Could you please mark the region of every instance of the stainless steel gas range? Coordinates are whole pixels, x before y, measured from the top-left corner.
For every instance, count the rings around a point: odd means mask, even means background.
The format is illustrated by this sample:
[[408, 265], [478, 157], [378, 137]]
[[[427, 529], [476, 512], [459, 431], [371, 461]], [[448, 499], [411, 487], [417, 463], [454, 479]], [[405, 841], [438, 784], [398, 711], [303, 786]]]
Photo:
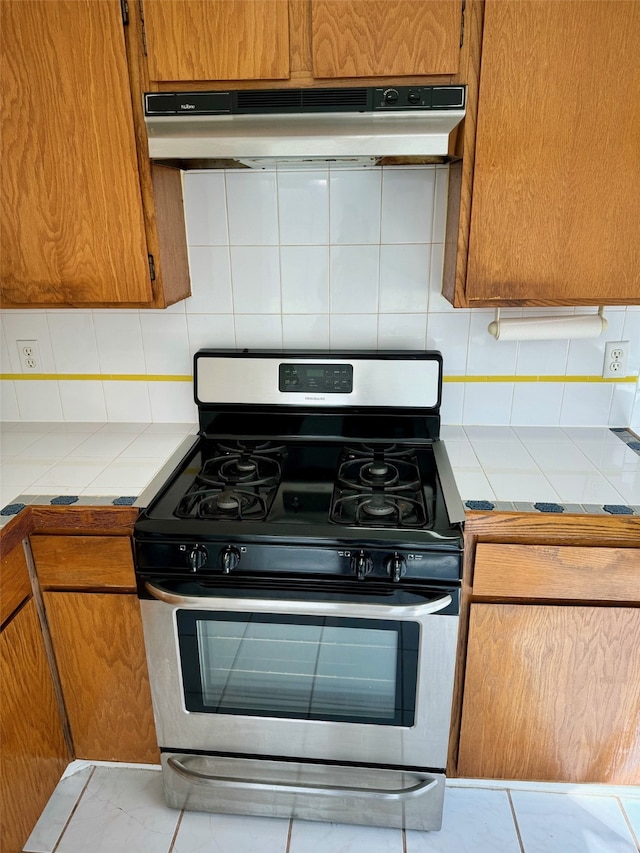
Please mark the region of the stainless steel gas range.
[[464, 514], [443, 443], [439, 440], [442, 358], [438, 352], [298, 352], [202, 350], [195, 355], [194, 384], [200, 427], [197, 439], [134, 526], [136, 568], [166, 800], [177, 808], [426, 829], [441, 826], [459, 611]]

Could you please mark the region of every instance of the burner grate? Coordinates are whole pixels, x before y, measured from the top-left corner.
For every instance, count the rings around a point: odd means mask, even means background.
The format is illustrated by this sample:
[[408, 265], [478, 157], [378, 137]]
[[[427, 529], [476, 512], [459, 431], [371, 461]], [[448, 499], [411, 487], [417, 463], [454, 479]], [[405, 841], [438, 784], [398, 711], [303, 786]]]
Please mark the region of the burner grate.
[[336, 524], [374, 527], [421, 528], [427, 526], [428, 514], [424, 499], [418, 462], [413, 449], [401, 448], [394, 444], [386, 446], [368, 446], [348, 447], [343, 450], [333, 493], [330, 520]]
[[237, 442], [218, 443], [212, 456], [205, 460], [191, 487], [179, 502], [174, 514], [181, 518], [204, 518], [212, 520], [262, 520], [266, 518], [282, 476], [282, 467], [286, 454], [286, 447], [268, 442]]

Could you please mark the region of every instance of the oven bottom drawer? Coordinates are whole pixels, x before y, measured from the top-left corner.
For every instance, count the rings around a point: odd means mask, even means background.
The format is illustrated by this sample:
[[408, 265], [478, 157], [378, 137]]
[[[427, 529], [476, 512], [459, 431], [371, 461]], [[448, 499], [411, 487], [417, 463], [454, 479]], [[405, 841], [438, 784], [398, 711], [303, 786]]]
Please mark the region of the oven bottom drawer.
[[444, 774], [428, 772], [400, 770], [386, 770], [296, 762], [173, 753], [163, 753], [161, 758], [165, 796], [168, 805], [175, 808], [210, 812], [300, 819], [423, 830], [437, 830], [441, 828], [445, 782]]

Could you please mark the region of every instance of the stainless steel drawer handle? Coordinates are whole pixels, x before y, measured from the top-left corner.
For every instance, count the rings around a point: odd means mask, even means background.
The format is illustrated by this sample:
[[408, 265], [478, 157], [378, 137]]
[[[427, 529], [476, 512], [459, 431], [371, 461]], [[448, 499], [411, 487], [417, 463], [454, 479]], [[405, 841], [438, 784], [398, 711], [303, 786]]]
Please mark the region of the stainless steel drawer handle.
[[402, 802], [418, 798], [437, 786], [439, 779], [426, 779], [413, 786], [401, 790], [370, 788], [356, 788], [352, 787], [296, 784], [296, 785], [277, 782], [261, 782], [207, 774], [190, 768], [175, 757], [169, 757], [168, 764], [172, 770], [188, 781], [207, 784], [217, 788], [251, 790], [263, 792], [322, 795], [332, 797], [355, 796], [366, 799]]
[[152, 597], [164, 603], [184, 608], [211, 609], [238, 612], [259, 612], [279, 614], [305, 614], [316, 615], [325, 613], [333, 616], [348, 615], [375, 618], [391, 618], [395, 616], [401, 618], [418, 617], [439, 612], [452, 604], [452, 597], [448, 594], [423, 604], [407, 605], [394, 605], [366, 604], [346, 602], [298, 601], [262, 599], [219, 598], [204, 596], [184, 596], [170, 592], [150, 582], [145, 582], [145, 588]]

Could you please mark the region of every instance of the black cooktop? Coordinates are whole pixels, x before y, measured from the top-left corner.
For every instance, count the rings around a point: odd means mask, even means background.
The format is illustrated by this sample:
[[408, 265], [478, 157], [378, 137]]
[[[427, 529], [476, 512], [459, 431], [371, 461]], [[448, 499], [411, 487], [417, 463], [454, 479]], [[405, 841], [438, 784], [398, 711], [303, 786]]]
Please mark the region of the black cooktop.
[[262, 437], [201, 436], [136, 524], [136, 534], [205, 538], [289, 539], [324, 542], [353, 541], [411, 543], [457, 549], [461, 548], [461, 530], [450, 523], [444, 502], [431, 440], [395, 441], [379, 439], [355, 440], [344, 436], [327, 438], [274, 436]]

